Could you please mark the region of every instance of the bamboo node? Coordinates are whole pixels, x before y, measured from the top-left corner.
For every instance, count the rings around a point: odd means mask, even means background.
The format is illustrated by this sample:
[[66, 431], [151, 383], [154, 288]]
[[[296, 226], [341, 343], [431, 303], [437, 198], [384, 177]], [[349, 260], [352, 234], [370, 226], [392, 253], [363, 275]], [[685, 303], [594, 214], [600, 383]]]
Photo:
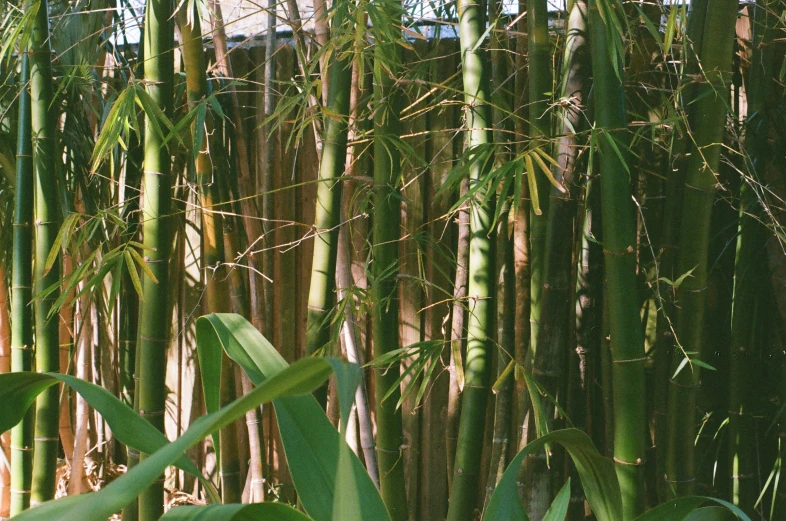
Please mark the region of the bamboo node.
[[23, 490], [11, 488], [10, 491], [13, 494], [31, 494], [32, 491], [30, 490]]
[[643, 463], [643, 459], [639, 457], [634, 461], [636, 462], [631, 462], [620, 459], [616, 457], [613, 457], [613, 461], [616, 463], [623, 465], [634, 466], [641, 466]]
[[33, 451], [33, 448], [28, 446], [23, 446], [25, 447], [15, 445], [11, 445], [11, 450], [14, 451], [29, 452]]
[[51, 437], [47, 437], [38, 436], [34, 437], [34, 442], [55, 442], [60, 440], [59, 436]]
[[643, 357], [630, 359], [613, 360], [613, 363], [625, 363], [642, 362], [647, 360], [646, 356]]
[[18, 350], [25, 351], [30, 350], [31, 346], [26, 345], [20, 346], [16, 346], [12, 345], [11, 348], [13, 350]]
[[148, 417], [163, 416], [165, 412], [165, 410], [153, 411], [146, 411], [142, 409], [140, 409], [139, 411], [139, 415]]

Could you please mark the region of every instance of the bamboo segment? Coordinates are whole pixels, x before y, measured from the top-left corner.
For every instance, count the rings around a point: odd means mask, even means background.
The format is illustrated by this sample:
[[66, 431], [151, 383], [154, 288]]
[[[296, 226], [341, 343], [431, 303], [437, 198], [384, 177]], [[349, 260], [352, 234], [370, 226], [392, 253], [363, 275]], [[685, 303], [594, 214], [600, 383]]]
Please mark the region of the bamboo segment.
[[[145, 276], [142, 282], [142, 301], [140, 307], [137, 358], [139, 413], [163, 432], [166, 394], [165, 379], [170, 311], [167, 301], [171, 242], [169, 219], [172, 187], [170, 153], [152, 119], [153, 115], [149, 113], [145, 119], [144, 146], [144, 171], [142, 183], [142, 232], [145, 249], [145, 260], [156, 279]], [[174, 56], [173, 51], [174, 29], [171, 3], [164, 0], [147, 0], [145, 12], [144, 43], [145, 54], [144, 74], [147, 93], [167, 118], [172, 115]], [[139, 521], [156, 521], [163, 513], [163, 480], [156, 482], [139, 497]]]
[[[491, 371], [495, 295], [494, 266], [495, 235], [492, 226], [495, 202], [487, 187], [480, 186], [470, 204], [470, 242], [469, 246], [467, 352], [464, 367], [465, 376], [453, 478], [447, 520], [452, 521], [470, 521], [475, 515], [478, 481], [481, 471], [480, 466]], [[476, 157], [489, 150], [492, 139], [490, 130], [489, 79], [491, 68], [481, 39], [485, 28], [484, 12], [479, 4], [469, 1], [461, 0], [458, 5], [467, 137], [467, 148], [475, 157], [469, 169], [470, 185], [481, 184], [490, 167], [487, 157]]]
[[[46, 261], [55, 242], [61, 219], [58, 203], [55, 146], [55, 123], [51, 45], [49, 34], [48, 2], [43, 0], [39, 3], [33, 26], [31, 41], [30, 75], [33, 158], [35, 181], [35, 293], [39, 294], [60, 280], [61, 272], [61, 262], [59, 253], [50, 269], [46, 265]], [[34, 457], [31, 499], [32, 506], [55, 498], [57, 455], [59, 447], [59, 394], [56, 386], [40, 394], [36, 402]], [[52, 293], [35, 301], [35, 326], [36, 372], [59, 371], [59, 338], [58, 319], [53, 307], [54, 301], [59, 297], [59, 289], [55, 289]]]
[[[398, 273], [398, 243], [401, 233], [401, 206], [400, 199], [401, 157], [399, 152], [401, 91], [394, 83], [401, 65], [399, 42], [379, 31], [374, 49], [374, 97], [377, 107], [374, 113], [374, 215], [372, 249], [373, 263], [372, 300], [373, 298], [372, 329], [375, 357], [380, 357], [400, 347], [399, 330]], [[402, 430], [402, 414], [398, 404], [401, 395], [398, 383], [400, 368], [397, 362], [387, 367], [378, 368], [375, 374], [375, 386], [377, 435], [376, 442], [381, 494], [393, 521], [405, 521], [408, 515], [402, 448], [404, 441]], [[385, 2], [381, 6], [390, 21], [401, 19], [401, 4]]]
[[[549, 40], [547, 0], [527, 0], [528, 47], [529, 67], [529, 98], [530, 150], [538, 149], [548, 154], [550, 149], [549, 139], [551, 132], [549, 102], [552, 89], [551, 53]], [[543, 288], [543, 272], [545, 268], [546, 235], [547, 231], [550, 183], [546, 176], [538, 172], [535, 178], [540, 208], [531, 207], [529, 227], [530, 237], [530, 347], [531, 357], [537, 352], [540, 319], [541, 315], [541, 296]]]
[[699, 382], [699, 366], [684, 360], [687, 352], [690, 358], [700, 358], [704, 329], [710, 223], [715, 192], [716, 179], [727, 112], [727, 98], [738, 4], [732, 0], [709, 0], [704, 25], [704, 34], [713, 36], [698, 51], [703, 79], [697, 86], [689, 121], [693, 145], [686, 169], [684, 198], [682, 205], [682, 222], [691, 224], [680, 228], [680, 248], [676, 273], [680, 275], [691, 272], [678, 287], [676, 301], [676, 326], [678, 349], [674, 349], [672, 360], [672, 375], [681, 367], [680, 371], [670, 379], [668, 405], [668, 454], [666, 464], [666, 481], [672, 495], [678, 496], [692, 494], [695, 488], [695, 456], [694, 443], [696, 431], [695, 411]]
[[731, 501], [742, 508], [748, 515], [755, 517], [754, 505], [757, 499], [756, 463], [755, 379], [757, 373], [755, 363], [762, 346], [755, 339], [762, 328], [765, 301], [763, 289], [766, 271], [766, 228], [759, 221], [761, 214], [756, 188], [763, 178], [768, 164], [766, 145], [770, 123], [766, 104], [770, 97], [775, 54], [769, 45], [773, 37], [774, 12], [775, 2], [771, 0], [759, 0], [754, 9], [752, 66], [747, 93], [749, 120], [749, 137], [751, 148], [750, 178], [744, 178], [741, 188], [736, 260], [735, 264], [729, 375], [729, 451], [731, 478]]
[[[594, 75], [595, 119], [595, 141], [600, 153], [600, 166], [604, 256], [606, 273], [605, 294], [608, 307], [611, 342], [614, 418], [614, 460], [623, 500], [623, 520], [631, 520], [643, 511], [644, 501], [643, 465], [645, 456], [646, 410], [644, 379], [645, 355], [639, 315], [639, 302], [636, 289], [636, 259], [635, 255], [636, 233], [629, 163], [629, 137], [627, 131], [625, 98], [620, 65], [623, 58], [619, 55], [614, 40], [622, 37], [609, 17], [618, 16], [609, 7], [614, 6], [619, 13], [622, 7], [616, 3], [592, 2], [590, 6], [590, 35], [592, 47], [592, 68]], [[616, 56], [616, 67], [611, 58], [613, 52]]]
[[[315, 237], [308, 302], [306, 341], [306, 352], [309, 356], [328, 345], [330, 338], [330, 323], [328, 316], [334, 301], [335, 273], [341, 194], [341, 178], [345, 165], [347, 142], [347, 117], [349, 110], [351, 66], [343, 49], [335, 49], [328, 67], [329, 75], [329, 85], [326, 109], [328, 113], [324, 128], [323, 148], [319, 172], [314, 227]], [[352, 28], [352, 19], [349, 12], [349, 2], [339, 1], [333, 8], [333, 30], [347, 30], [346, 24]], [[315, 393], [319, 402], [324, 406], [327, 400], [324, 387]]]
[[[32, 371], [33, 326], [32, 303], [32, 237], [34, 177], [32, 156], [29, 77], [29, 66], [28, 55], [24, 52], [21, 65], [17, 145], [16, 168], [16, 182], [13, 236], [14, 251], [12, 268], [11, 347], [11, 368], [13, 372]], [[34, 411], [31, 407], [22, 422], [13, 428], [11, 435], [11, 498], [10, 515], [15, 516], [29, 507], [32, 471], [33, 423]]]

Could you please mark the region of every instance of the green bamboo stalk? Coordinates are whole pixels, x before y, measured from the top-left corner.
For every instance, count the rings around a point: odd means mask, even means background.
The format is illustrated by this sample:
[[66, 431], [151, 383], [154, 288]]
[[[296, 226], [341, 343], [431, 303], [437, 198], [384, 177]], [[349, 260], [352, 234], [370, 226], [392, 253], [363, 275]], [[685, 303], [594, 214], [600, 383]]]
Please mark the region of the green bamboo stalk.
[[[15, 200], [13, 232], [11, 339], [12, 372], [32, 371], [33, 321], [31, 304], [32, 298], [32, 233], [33, 211], [33, 167], [31, 133], [29, 74], [28, 54], [24, 52], [21, 57], [21, 65], [17, 143]], [[10, 515], [14, 516], [29, 507], [32, 474], [33, 424], [34, 411], [31, 407], [22, 422], [13, 428], [11, 435], [11, 502]]]
[[[394, 83], [400, 73], [401, 63], [399, 42], [378, 30], [374, 47], [374, 81], [373, 96], [375, 104], [374, 119], [374, 192], [373, 196], [374, 214], [372, 237], [372, 300], [372, 332], [375, 358], [400, 348], [398, 283], [399, 241], [401, 234], [401, 200], [400, 196], [401, 160], [398, 142], [400, 134], [401, 88]], [[398, 404], [400, 397], [399, 383], [400, 369], [398, 362], [375, 371], [377, 436], [376, 443], [381, 494], [393, 521], [403, 521], [409, 518], [404, 472], [402, 414]], [[393, 24], [401, 20], [402, 11], [400, 2], [384, 2], [379, 5], [383, 16]], [[390, 389], [390, 395], [383, 400]]]
[[[646, 410], [644, 379], [645, 354], [639, 315], [639, 302], [637, 294], [635, 245], [636, 232], [630, 172], [628, 168], [629, 138], [627, 131], [625, 98], [621, 67], [624, 57], [619, 55], [615, 41], [622, 38], [610, 18], [622, 12], [622, 6], [615, 1], [592, 1], [590, 5], [590, 33], [592, 48], [592, 68], [594, 76], [595, 120], [595, 140], [600, 153], [601, 191], [604, 255], [606, 274], [605, 294], [608, 304], [611, 344], [614, 411], [614, 460], [623, 500], [623, 520], [627, 521], [636, 517], [644, 508], [643, 464], [645, 456]], [[616, 65], [611, 59], [616, 53]], [[604, 9], [603, 17], [598, 9]]]
[[[657, 322], [657, 342], [655, 354], [654, 418], [655, 422], [656, 475], [661, 476], [665, 474], [668, 437], [667, 412], [669, 371], [674, 344], [673, 323], [676, 313], [674, 305], [674, 290], [661, 280], [658, 284], [658, 293], [663, 300]], [[684, 188], [686, 156], [690, 141], [686, 137], [688, 119], [685, 115], [684, 125], [678, 126], [672, 136], [670, 155], [673, 159], [666, 177], [664, 210], [661, 235], [659, 275], [673, 281], [680, 276], [676, 272], [676, 265], [679, 249], [679, 237], [681, 210]], [[709, 0], [694, 0], [690, 6], [690, 16], [687, 22], [683, 86], [679, 98], [681, 109], [687, 111], [693, 100], [695, 87], [690, 78], [700, 70], [696, 56], [704, 35], [704, 20]], [[669, 496], [666, 481], [658, 479], [658, 497], [663, 501]]]
[[[561, 98], [569, 101], [560, 110], [562, 125], [556, 147], [558, 166], [554, 168], [554, 177], [562, 188], [550, 185], [549, 200], [545, 229], [536, 231], [546, 235], [536, 243], [533, 235], [532, 253], [541, 249], [540, 266], [533, 269], [533, 277], [539, 278], [539, 296], [533, 302], [533, 312], [540, 316], [532, 321], [533, 347], [527, 354], [525, 364], [551, 395], [557, 397], [564, 378], [563, 368], [567, 359], [567, 345], [572, 328], [569, 322], [571, 316], [570, 299], [575, 281], [571, 279], [574, 225], [576, 213], [576, 189], [579, 151], [577, 133], [584, 129], [586, 118], [583, 114], [589, 83], [589, 47], [586, 42], [587, 20], [586, 3], [575, 2], [567, 25], [565, 51], [563, 60]], [[543, 517], [551, 504], [551, 484], [556, 473], [550, 470], [542, 452], [536, 457], [527, 459], [523, 467], [525, 486], [529, 492], [528, 512], [533, 518]], [[554, 418], [553, 407], [548, 403], [547, 419]], [[541, 217], [533, 219], [534, 226], [540, 226]]]
[[[31, 48], [31, 101], [33, 164], [35, 176], [35, 259], [34, 274], [35, 294], [40, 293], [60, 280], [61, 263], [59, 254], [48, 271], [46, 261], [54, 244], [60, 225], [60, 214], [58, 203], [55, 146], [55, 113], [53, 105], [53, 76], [49, 32], [48, 1], [41, 0], [33, 24], [30, 44]], [[59, 394], [56, 386], [40, 394], [36, 402], [34, 453], [31, 505], [35, 505], [54, 498], [55, 491], [57, 455], [59, 444]], [[59, 289], [35, 301], [35, 330], [36, 372], [59, 371], [59, 335], [57, 315], [52, 307], [59, 294]]]
[[[502, 383], [498, 381], [512, 360], [515, 349], [515, 275], [513, 267], [513, 237], [508, 233], [511, 214], [512, 201], [509, 195], [501, 204], [497, 225], [496, 252], [497, 299], [496, 320], [497, 325], [496, 338], [496, 368], [497, 388], [494, 393], [494, 416], [488, 474], [485, 490], [484, 509], [487, 505], [508, 463], [512, 418], [512, 378], [509, 374]], [[493, 84], [498, 86], [493, 94], [494, 106], [492, 111], [494, 143], [498, 146], [495, 157], [495, 163], [497, 167], [510, 160], [510, 138], [512, 134], [512, 118], [508, 117], [510, 104], [509, 91], [504, 87], [508, 72], [502, 31], [494, 31], [491, 35], [491, 61]], [[492, 25], [501, 22], [502, 4], [496, 0], [488, 2]]]
[[[527, 0], [529, 97], [530, 150], [540, 149], [548, 154], [551, 129], [549, 102], [552, 89], [551, 48], [549, 38], [547, 0]], [[529, 350], [534, 355], [538, 347], [542, 300], [541, 296], [544, 282], [545, 257], [550, 185], [549, 180], [543, 175], [536, 175], [535, 182], [540, 208], [531, 207], [529, 227], [530, 235], [530, 345]]]
[[[470, 247], [468, 273], [468, 299], [467, 352], [464, 366], [465, 376], [453, 477], [447, 521], [470, 521], [475, 515], [478, 481], [481, 471], [481, 456], [491, 371], [495, 295], [494, 266], [495, 235], [492, 226], [495, 202], [493, 193], [488, 193], [488, 188], [481, 185], [470, 203]], [[466, 117], [467, 147], [469, 151], [478, 153], [491, 144], [489, 93], [490, 64], [481, 39], [485, 29], [485, 18], [482, 6], [470, 0], [460, 0], [458, 5], [460, 41]], [[491, 162], [480, 158], [470, 165], [470, 185], [479, 185], [488, 171]]]
[[709, 232], [716, 182], [715, 173], [718, 169], [727, 111], [728, 83], [731, 79], [731, 65], [738, 4], [733, 0], [709, 0], [704, 25], [704, 35], [713, 37], [697, 51], [704, 80], [696, 86], [695, 96], [689, 117], [692, 145], [686, 171], [677, 267], [676, 274], [691, 273], [678, 288], [676, 300], [677, 308], [676, 321], [677, 341], [682, 349], [673, 349], [672, 368], [673, 373], [682, 365], [680, 372], [670, 380], [668, 404], [668, 436], [666, 470], [666, 479], [672, 495], [692, 494], [695, 489], [695, 456], [694, 443], [696, 431], [695, 413], [699, 378], [699, 367], [691, 363], [684, 364], [686, 351], [694, 359], [701, 350], [703, 340], [708, 261]]
[[[171, 321], [167, 298], [171, 243], [168, 217], [171, 205], [171, 170], [170, 153], [152, 120], [152, 114], [145, 117], [142, 225], [143, 241], [147, 263], [157, 281], [145, 276], [142, 285], [142, 298], [140, 314], [137, 359], [139, 413], [163, 432], [166, 394], [165, 384], [166, 352], [168, 341], [168, 329]], [[144, 43], [145, 52], [144, 79], [147, 93], [168, 118], [172, 116], [173, 89], [174, 56], [173, 52], [174, 26], [172, 18], [172, 4], [165, 0], [147, 0], [145, 12]], [[158, 480], [139, 497], [139, 521], [155, 521], [163, 514], [163, 480]]]
[[[217, 205], [221, 204], [219, 187], [213, 169], [213, 160], [210, 155], [210, 137], [212, 133], [212, 116], [207, 112], [203, 128], [193, 127], [192, 134], [194, 143], [200, 140], [201, 146], [194, 160], [196, 177], [199, 188], [200, 203], [202, 208], [202, 253], [206, 279], [206, 301], [208, 310], [212, 313], [229, 311], [230, 300], [227, 267], [225, 263], [223, 219], [221, 214], [217, 212]], [[199, 14], [195, 7], [192, 13], [193, 20], [189, 24], [187, 11], [185, 6], [178, 11], [178, 23], [182, 37], [182, 52], [185, 69], [189, 109], [194, 110], [209, 94]], [[219, 455], [222, 500], [226, 503], [239, 503], [243, 492], [240, 482], [237, 424], [233, 422], [219, 432]], [[222, 376], [221, 385], [222, 405], [234, 399], [234, 382], [232, 365], [228, 358], [222, 356]]]
[[[334, 294], [341, 192], [341, 177], [344, 171], [347, 143], [347, 119], [349, 110], [351, 75], [351, 63], [347, 56], [346, 49], [340, 48], [333, 51], [328, 67], [329, 77], [328, 98], [326, 108], [328, 113], [324, 127], [323, 147], [319, 173], [314, 227], [315, 237], [309, 290], [306, 335], [306, 351], [309, 356], [326, 346], [330, 339], [330, 323], [328, 316], [335, 298]], [[335, 3], [332, 21], [334, 31], [341, 33], [353, 26], [348, 11], [349, 4], [344, 0]], [[326, 388], [322, 387], [314, 393], [323, 407], [326, 403]]]
[[768, 109], [766, 105], [770, 95], [775, 55], [770, 45], [773, 35], [775, 0], [758, 0], [755, 6], [752, 20], [753, 48], [747, 94], [749, 120], [746, 143], [750, 148], [750, 179], [742, 179], [733, 294], [729, 376], [729, 452], [731, 479], [731, 501], [751, 516], [755, 515], [753, 506], [757, 498], [756, 428], [753, 409], [755, 402], [754, 360], [758, 358], [755, 336], [761, 320], [765, 293], [762, 288], [766, 271], [766, 228], [759, 221], [761, 214], [755, 188], [763, 177], [767, 166], [767, 145], [769, 129]]

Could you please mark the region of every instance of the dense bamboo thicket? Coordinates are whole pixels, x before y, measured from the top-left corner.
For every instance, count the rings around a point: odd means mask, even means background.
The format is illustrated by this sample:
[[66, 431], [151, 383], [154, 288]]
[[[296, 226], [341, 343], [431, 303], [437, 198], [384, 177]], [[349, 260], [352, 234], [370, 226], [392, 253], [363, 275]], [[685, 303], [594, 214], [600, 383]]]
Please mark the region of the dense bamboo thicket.
[[786, 497], [781, 478], [786, 406], [786, 238], [784, 215], [786, 156], [786, 3], [781, 0], [622, 0], [403, 2], [399, 0], [297, 2], [12, 0], [0, 9], [0, 519], [104, 521], [276, 519], [285, 521], [774, 520], [786, 518]]

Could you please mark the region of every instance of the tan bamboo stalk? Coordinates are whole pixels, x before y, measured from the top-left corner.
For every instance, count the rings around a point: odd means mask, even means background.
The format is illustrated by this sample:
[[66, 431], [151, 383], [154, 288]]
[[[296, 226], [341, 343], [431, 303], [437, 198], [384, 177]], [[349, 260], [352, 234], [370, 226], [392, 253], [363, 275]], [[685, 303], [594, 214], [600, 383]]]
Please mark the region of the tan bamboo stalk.
[[[261, 299], [263, 295], [260, 278], [257, 273], [261, 272], [261, 261], [255, 253], [258, 248], [258, 243], [264, 235], [261, 223], [258, 217], [260, 215], [256, 199], [256, 191], [250, 169], [248, 147], [243, 120], [243, 112], [235, 85], [230, 83], [227, 87], [232, 107], [232, 122], [235, 128], [235, 139], [236, 155], [240, 173], [238, 177], [243, 223], [249, 251], [246, 257], [250, 269], [249, 282], [249, 292], [251, 321], [260, 331], [264, 330], [264, 307]], [[229, 58], [225, 27], [220, 3], [215, 0], [210, 0], [212, 29], [213, 40], [215, 44], [216, 62], [215, 67], [226, 79], [234, 78], [232, 64]]]
[[[89, 491], [89, 484], [86, 479], [85, 470], [85, 455], [88, 449], [90, 416], [88, 403], [77, 393], [76, 398], [76, 412], [75, 419], [76, 431], [74, 439], [71, 473], [68, 494], [73, 495], [79, 494]], [[74, 322], [78, 328], [78, 333], [75, 337], [76, 351], [76, 362], [75, 373], [77, 377], [86, 381], [90, 381], [91, 375], [91, 367], [89, 362], [92, 357], [93, 323], [89, 318], [91, 304], [89, 294], [81, 296], [76, 305], [76, 311], [74, 315]]]
[[[61, 373], [69, 374], [72, 356], [74, 319], [73, 314], [73, 297], [76, 290], [72, 290], [59, 312], [59, 365]], [[70, 389], [64, 385], [60, 385], [61, 401], [59, 419], [59, 433], [66, 461], [71, 464], [74, 441], [74, 426], [71, 414]], [[73, 269], [73, 263], [70, 253], [63, 252], [63, 279], [70, 275]]]
[[[5, 374], [11, 372], [11, 335], [8, 292], [5, 266], [0, 266], [0, 374]], [[0, 485], [0, 519], [10, 517], [11, 485], [11, 470], [10, 466], [11, 456], [10, 445], [11, 439], [10, 432], [5, 432], [0, 437]]]

